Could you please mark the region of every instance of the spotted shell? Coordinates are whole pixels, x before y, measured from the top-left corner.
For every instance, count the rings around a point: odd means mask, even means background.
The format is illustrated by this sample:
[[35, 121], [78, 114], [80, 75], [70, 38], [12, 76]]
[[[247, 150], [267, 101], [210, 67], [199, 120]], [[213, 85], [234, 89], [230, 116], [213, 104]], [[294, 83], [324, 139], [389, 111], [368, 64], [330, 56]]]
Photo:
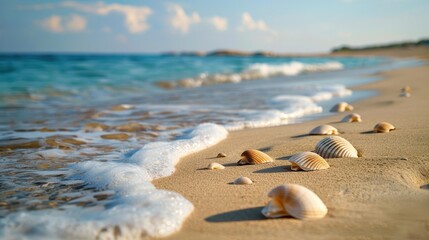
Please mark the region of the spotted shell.
[[340, 158], [345, 157], [358, 158], [359, 154], [357, 150], [354, 148], [352, 144], [345, 139], [341, 137], [337, 136], [333, 136], [322, 139], [316, 146], [315, 151], [315, 152], [324, 158]]
[[374, 127], [374, 132], [377, 133], [386, 133], [396, 129], [393, 125], [387, 122], [379, 122], [381, 123], [377, 123]]
[[250, 178], [246, 177], [242, 177], [244, 176], [240, 177], [233, 181], [233, 184], [240, 185], [245, 185], [252, 184], [253, 182]]
[[263, 208], [262, 213], [265, 217], [270, 218], [276, 218], [286, 216], [291, 216], [298, 219], [316, 219], [323, 218], [327, 214], [328, 210], [324, 203], [322, 201], [315, 193], [303, 186], [295, 184], [284, 184], [276, 187], [269, 192], [268, 195], [271, 199], [267, 206]]
[[218, 163], [214, 162], [213, 162], [209, 164], [207, 168], [210, 170], [219, 170], [224, 169], [226, 168], [222, 165]]
[[309, 134], [312, 135], [334, 135], [339, 134], [338, 130], [334, 127], [330, 125], [320, 125], [311, 130]]
[[317, 154], [312, 152], [303, 152], [294, 155], [290, 157], [289, 162], [291, 162], [291, 170], [296, 171], [300, 170], [309, 171], [327, 169], [330, 167], [326, 160]]
[[257, 164], [261, 164], [275, 161], [271, 157], [265, 153], [258, 150], [252, 149], [251, 149], [244, 151], [241, 155], [241, 159], [236, 163], [239, 165], [251, 164], [252, 165]]
[[353, 106], [345, 102], [341, 102], [335, 105], [331, 108], [330, 112], [340, 112], [351, 111], [355, 108]]
[[354, 114], [350, 114], [344, 117], [341, 121], [342, 122], [362, 122], [361, 116], [359, 114], [353, 113]]

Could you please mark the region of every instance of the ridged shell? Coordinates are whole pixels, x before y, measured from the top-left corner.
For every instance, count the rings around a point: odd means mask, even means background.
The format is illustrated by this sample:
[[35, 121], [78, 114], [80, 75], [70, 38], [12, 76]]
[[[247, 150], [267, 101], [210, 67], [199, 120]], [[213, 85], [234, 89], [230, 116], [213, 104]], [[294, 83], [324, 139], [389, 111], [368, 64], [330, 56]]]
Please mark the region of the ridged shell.
[[268, 195], [271, 199], [267, 206], [263, 208], [262, 213], [265, 217], [270, 218], [276, 218], [286, 216], [291, 216], [295, 218], [302, 219], [316, 219], [323, 218], [327, 214], [328, 210], [324, 203], [322, 201], [315, 193], [308, 189], [300, 185], [294, 184], [284, 184], [276, 187], [269, 192]]
[[249, 150], [244, 151], [241, 155], [242, 158], [236, 163], [239, 165], [252, 164], [261, 164], [271, 162], [275, 161], [270, 157], [270, 156], [265, 153], [258, 150], [253, 149], [249, 149]]
[[252, 184], [253, 182], [250, 178], [246, 177], [242, 177], [244, 176], [240, 177], [233, 181], [233, 184], [241, 185], [245, 185]]
[[312, 135], [334, 135], [339, 134], [338, 130], [334, 127], [330, 125], [320, 125], [311, 130], [309, 134]]
[[358, 151], [354, 148], [352, 144], [345, 139], [341, 137], [337, 136], [332, 136], [323, 139], [316, 145], [315, 152], [324, 158], [340, 158], [345, 157], [358, 158]]
[[218, 163], [214, 162], [212, 163], [210, 163], [207, 168], [210, 170], [219, 170], [224, 169], [226, 168], [222, 165]]
[[362, 122], [361, 116], [359, 114], [353, 113], [354, 114], [350, 114], [344, 117], [341, 121], [342, 122]]
[[330, 167], [326, 160], [319, 155], [315, 153], [311, 152], [303, 152], [294, 155], [288, 160], [292, 163], [291, 169], [294, 171], [302, 170], [307, 171], [311, 171], [318, 170], [327, 169]]
[[389, 132], [396, 129], [393, 125], [387, 122], [379, 122], [381, 123], [377, 123], [374, 127], [374, 132], [377, 133], [384, 133]]
[[331, 108], [330, 112], [338, 112], [351, 111], [355, 108], [353, 106], [345, 102], [341, 102], [335, 105]]

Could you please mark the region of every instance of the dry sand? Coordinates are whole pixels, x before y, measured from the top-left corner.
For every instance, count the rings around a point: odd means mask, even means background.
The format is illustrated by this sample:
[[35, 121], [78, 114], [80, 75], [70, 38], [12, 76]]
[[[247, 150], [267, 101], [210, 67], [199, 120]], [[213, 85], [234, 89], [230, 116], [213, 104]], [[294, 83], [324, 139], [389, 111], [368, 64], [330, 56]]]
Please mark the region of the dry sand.
[[[363, 123], [338, 123], [346, 113], [340, 113], [333, 116], [305, 123], [276, 127], [253, 129], [231, 132], [227, 139], [215, 146], [182, 159], [178, 165], [176, 173], [170, 177], [161, 179], [154, 182], [157, 188], [172, 190], [181, 194], [194, 204], [195, 210], [185, 223], [181, 231], [166, 239], [380, 239], [429, 239], [429, 189], [420, 188], [429, 184], [429, 85], [429, 66], [395, 70], [381, 74], [384, 80], [358, 87], [353, 90], [376, 89], [380, 95], [352, 104], [356, 107], [353, 112], [361, 114]], [[330, 211], [325, 218], [318, 220], [308, 220], [304, 221], [291, 218], [265, 219], [260, 212], [268, 201], [267, 192], [274, 187], [284, 183], [294, 183], [302, 185], [314, 191], [324, 202]], [[344, 132], [341, 136], [349, 140], [354, 146], [363, 151], [363, 157], [357, 159], [351, 158], [327, 159], [332, 168], [326, 170], [310, 172], [292, 172], [287, 157], [296, 153], [314, 150], [315, 144], [325, 136], [305, 136], [314, 126], [329, 123]], [[277, 160], [273, 163], [257, 165], [237, 166], [236, 162], [243, 151], [251, 148], [260, 149]], [[370, 132], [376, 123], [382, 121], [387, 121], [398, 127], [394, 132], [375, 134]], [[240, 176], [247, 176], [255, 182], [251, 185], [232, 185], [228, 183]], [[413, 88], [412, 96], [408, 98], [399, 97], [399, 90], [407, 84]], [[227, 167], [223, 170], [212, 171], [204, 169], [210, 162], [219, 162]], [[429, 48], [424, 51], [415, 51], [407, 56], [428, 56]], [[224, 158], [215, 158], [220, 151], [229, 155]], [[395, 52], [389, 51], [389, 56], [395, 56]]]

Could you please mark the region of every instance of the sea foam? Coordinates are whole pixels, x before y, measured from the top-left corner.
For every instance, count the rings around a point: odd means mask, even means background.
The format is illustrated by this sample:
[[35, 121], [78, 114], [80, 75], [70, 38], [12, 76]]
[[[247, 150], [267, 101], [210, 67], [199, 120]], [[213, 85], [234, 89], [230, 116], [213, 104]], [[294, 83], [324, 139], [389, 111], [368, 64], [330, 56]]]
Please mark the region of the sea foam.
[[23, 212], [11, 214], [0, 221], [0, 237], [13, 239], [27, 237], [34, 239], [116, 239], [139, 238], [143, 236], [162, 237], [169, 235], [179, 230], [183, 222], [193, 210], [193, 205], [178, 193], [156, 189], [150, 181], [171, 175], [175, 171], [175, 166], [182, 157], [209, 147], [226, 138], [228, 133], [225, 128], [214, 124], [206, 123], [189, 130], [177, 140], [169, 142], [155, 142], [146, 145], [129, 157], [124, 156], [124, 160], [106, 162], [96, 161], [81, 162], [71, 166], [74, 172], [70, 178], [76, 180], [83, 180], [89, 187], [93, 187], [99, 190], [113, 190], [114, 194], [109, 204], [104, 207], [92, 207], [84, 208], [73, 206], [68, 206], [63, 209], [58, 209]]

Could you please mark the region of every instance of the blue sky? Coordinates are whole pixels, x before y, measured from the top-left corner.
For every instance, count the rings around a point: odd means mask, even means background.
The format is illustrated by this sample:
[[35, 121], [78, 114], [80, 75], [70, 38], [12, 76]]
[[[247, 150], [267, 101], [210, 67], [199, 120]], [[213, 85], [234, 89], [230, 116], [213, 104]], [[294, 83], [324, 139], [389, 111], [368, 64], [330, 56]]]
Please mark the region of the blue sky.
[[194, 0], [183, 1], [179, 0], [164, 1], [158, 0], [112, 1], [108, 0], [98, 1], [1, 0], [0, 5], [0, 52], [133, 52], [131, 53], [174, 51], [205, 51], [223, 48], [251, 51], [260, 50], [295, 53], [325, 52], [340, 44], [360, 45], [408, 40], [415, 40], [429, 36], [429, 1], [425, 0], [266, 0], [218, 0], [214, 1]]

